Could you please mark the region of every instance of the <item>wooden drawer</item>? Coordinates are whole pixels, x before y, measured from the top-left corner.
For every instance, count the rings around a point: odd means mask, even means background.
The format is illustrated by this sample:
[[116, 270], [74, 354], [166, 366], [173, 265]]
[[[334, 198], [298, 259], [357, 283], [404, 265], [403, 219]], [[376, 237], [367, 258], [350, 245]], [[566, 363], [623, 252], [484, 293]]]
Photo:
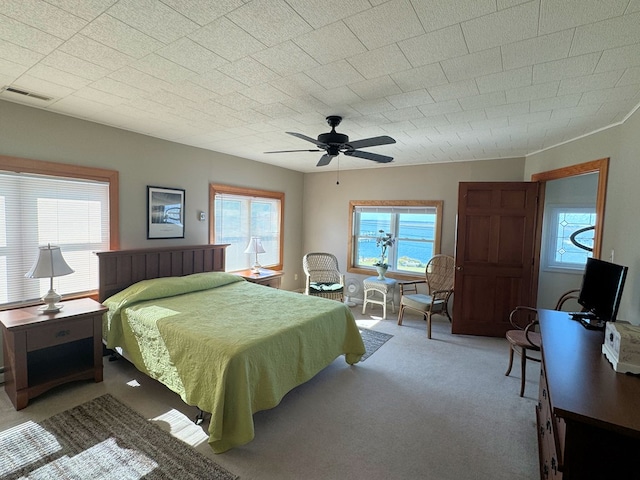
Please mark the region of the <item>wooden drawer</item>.
[[72, 319], [54, 323], [50, 325], [48, 324], [42, 325], [37, 328], [28, 329], [26, 337], [27, 349], [28, 352], [79, 340], [84, 338], [93, 337], [93, 317], [78, 319]]
[[259, 282], [256, 282], [269, 287], [270, 287], [279, 289], [281, 285], [281, 279], [280, 277], [276, 277], [274, 278], [266, 279]]

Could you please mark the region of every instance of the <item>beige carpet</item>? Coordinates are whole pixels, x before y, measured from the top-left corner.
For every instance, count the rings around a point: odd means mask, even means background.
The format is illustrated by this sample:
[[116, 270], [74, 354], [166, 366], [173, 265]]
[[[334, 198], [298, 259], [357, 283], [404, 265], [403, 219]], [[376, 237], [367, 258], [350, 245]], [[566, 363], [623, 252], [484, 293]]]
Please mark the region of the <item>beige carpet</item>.
[[0, 432], [30, 420], [37, 422], [99, 396], [108, 393], [244, 480], [330, 480], [342, 478], [353, 480], [421, 479], [436, 480], [539, 480], [535, 416], [540, 365], [529, 361], [525, 398], [519, 398], [519, 369], [504, 377], [508, 359], [508, 348], [505, 339], [457, 335], [452, 335], [449, 321], [439, 316], [434, 316], [432, 341], [426, 338], [426, 323], [418, 316], [406, 315], [402, 326], [397, 325], [397, 314], [388, 313], [386, 321], [380, 319], [382, 308], [374, 308], [362, 316], [362, 305], [351, 308], [360, 326], [394, 336], [365, 361], [351, 367], [340, 357], [310, 381], [290, 392], [277, 407], [254, 415], [256, 437], [252, 442], [219, 455], [213, 454], [207, 442], [208, 422], [196, 427], [193, 422], [198, 410], [184, 404], [179, 397], [138, 371], [126, 361], [104, 362], [104, 383], [78, 382], [59, 387], [31, 401], [27, 408], [16, 412], [5, 394], [0, 391]]
[[110, 395], [106, 394], [83, 404], [55, 415], [39, 423], [29, 421], [0, 433], [0, 450], [2, 457], [0, 464], [0, 479], [110, 479], [119, 480], [144, 478], [149, 480], [164, 479], [190, 479], [233, 480], [237, 478], [208, 458], [145, 419]]

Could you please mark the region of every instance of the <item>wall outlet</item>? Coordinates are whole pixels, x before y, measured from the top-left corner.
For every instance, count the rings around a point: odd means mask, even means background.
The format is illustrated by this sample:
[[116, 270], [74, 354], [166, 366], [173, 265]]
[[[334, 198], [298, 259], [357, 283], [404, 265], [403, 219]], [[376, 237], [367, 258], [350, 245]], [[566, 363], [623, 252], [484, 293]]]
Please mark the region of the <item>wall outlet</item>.
[[296, 274], [298, 273], [294, 274], [294, 280], [297, 281], [298, 279], [298, 274]]

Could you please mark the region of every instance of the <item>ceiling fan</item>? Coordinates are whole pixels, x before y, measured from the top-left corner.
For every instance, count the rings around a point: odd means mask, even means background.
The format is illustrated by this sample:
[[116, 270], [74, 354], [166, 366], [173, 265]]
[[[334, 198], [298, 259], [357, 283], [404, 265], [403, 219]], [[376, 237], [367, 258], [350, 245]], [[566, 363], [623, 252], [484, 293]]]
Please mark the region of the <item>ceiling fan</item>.
[[285, 132], [296, 137], [310, 142], [316, 145], [319, 149], [299, 150], [289, 150], [265, 152], [266, 153], [309, 152], [320, 151], [325, 150], [326, 152], [320, 159], [316, 166], [324, 166], [329, 164], [331, 160], [342, 152], [344, 155], [356, 157], [374, 161], [380, 163], [387, 163], [392, 161], [393, 157], [357, 150], [360, 148], [391, 144], [396, 143], [394, 139], [388, 136], [382, 136], [374, 137], [353, 141], [349, 141], [349, 136], [335, 132], [335, 129], [342, 121], [342, 116], [329, 116], [325, 118], [331, 128], [331, 132], [320, 134], [317, 138], [317, 140], [302, 134], [294, 132]]

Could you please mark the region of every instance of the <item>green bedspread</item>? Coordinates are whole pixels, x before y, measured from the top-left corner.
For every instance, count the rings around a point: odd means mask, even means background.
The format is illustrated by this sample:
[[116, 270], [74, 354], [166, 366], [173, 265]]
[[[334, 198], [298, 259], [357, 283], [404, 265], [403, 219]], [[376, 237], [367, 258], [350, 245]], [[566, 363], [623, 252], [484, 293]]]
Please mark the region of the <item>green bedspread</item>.
[[110, 308], [103, 320], [103, 334], [109, 348], [122, 347], [138, 369], [161, 382], [180, 395], [185, 402], [211, 413], [209, 442], [216, 454], [246, 443], [254, 438], [253, 413], [276, 406], [288, 391], [308, 380], [343, 353], [348, 364], [357, 363], [365, 350], [354, 318], [347, 306], [335, 301], [257, 285], [231, 274], [217, 272], [142, 281], [102, 302]]

